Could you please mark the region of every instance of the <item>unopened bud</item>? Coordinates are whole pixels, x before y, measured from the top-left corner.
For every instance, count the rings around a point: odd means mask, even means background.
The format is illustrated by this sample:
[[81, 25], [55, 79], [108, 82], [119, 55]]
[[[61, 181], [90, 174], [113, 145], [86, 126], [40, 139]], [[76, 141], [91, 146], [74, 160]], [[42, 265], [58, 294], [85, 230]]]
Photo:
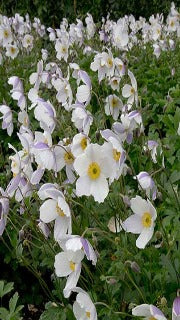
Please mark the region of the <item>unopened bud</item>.
[[155, 236], [158, 240], [162, 238], [162, 233], [160, 231], [156, 231]]
[[140, 268], [138, 264], [134, 261], [131, 263], [131, 268], [134, 272], [139, 273], [140, 272]]
[[130, 206], [130, 200], [128, 196], [124, 196], [123, 199], [124, 204], [128, 206], [129, 208]]

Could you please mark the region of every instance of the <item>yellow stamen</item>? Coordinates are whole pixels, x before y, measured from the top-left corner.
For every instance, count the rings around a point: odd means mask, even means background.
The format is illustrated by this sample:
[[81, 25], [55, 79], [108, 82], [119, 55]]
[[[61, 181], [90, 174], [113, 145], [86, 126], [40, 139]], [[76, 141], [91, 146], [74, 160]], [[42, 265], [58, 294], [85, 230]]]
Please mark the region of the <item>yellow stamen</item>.
[[75, 270], [75, 263], [71, 261], [70, 261], [69, 265], [71, 270], [74, 272]]
[[135, 92], [134, 88], [131, 88], [130, 92], [132, 93], [130, 94], [134, 94]]
[[72, 153], [70, 152], [65, 152], [64, 157], [65, 163], [68, 164], [72, 164], [74, 161], [74, 157]]
[[82, 150], [86, 149], [87, 145], [87, 138], [84, 137], [84, 139], [83, 137], [80, 143]]
[[110, 69], [113, 65], [113, 62], [111, 58], [108, 58], [107, 61], [108, 66]]
[[95, 180], [99, 178], [101, 171], [99, 166], [96, 162], [92, 162], [89, 166], [88, 169], [88, 176], [93, 180]]
[[121, 153], [116, 150], [117, 149], [113, 149], [113, 157], [115, 161], [118, 161], [120, 159]]
[[117, 107], [118, 103], [118, 99], [114, 97], [113, 98], [111, 104], [113, 108]]
[[152, 223], [152, 217], [150, 213], [149, 212], [145, 212], [142, 217], [142, 225], [146, 228], [150, 227]]
[[87, 311], [86, 314], [86, 315], [89, 319], [91, 315], [89, 311]]
[[10, 33], [6, 30], [4, 30], [4, 37], [7, 38], [8, 38], [9, 34]]
[[158, 320], [154, 317], [152, 316], [148, 319], [151, 320]]
[[13, 55], [16, 51], [17, 50], [13, 47], [11, 47], [10, 50]]
[[57, 203], [56, 208], [56, 210], [59, 216], [64, 217], [65, 215], [63, 211], [58, 205]]

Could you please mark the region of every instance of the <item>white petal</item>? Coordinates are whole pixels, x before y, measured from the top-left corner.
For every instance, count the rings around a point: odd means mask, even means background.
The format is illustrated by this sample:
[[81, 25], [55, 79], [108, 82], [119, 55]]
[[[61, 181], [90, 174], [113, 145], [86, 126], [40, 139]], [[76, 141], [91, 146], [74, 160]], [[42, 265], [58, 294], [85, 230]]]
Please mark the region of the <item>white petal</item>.
[[136, 246], [141, 249], [144, 249], [146, 245], [152, 237], [153, 236], [154, 228], [144, 228], [140, 235], [136, 241]]
[[43, 222], [48, 223], [52, 221], [58, 217], [57, 211], [56, 208], [57, 202], [54, 200], [50, 199], [48, 200], [47, 200], [41, 205], [40, 210], [40, 218]]
[[62, 252], [58, 254], [55, 257], [55, 261], [54, 265], [56, 274], [58, 277], [63, 277], [67, 276], [72, 273], [72, 271], [70, 267], [70, 262], [67, 258], [67, 254], [66, 252]]
[[132, 86], [128, 84], [127, 85], [126, 83], [122, 89], [122, 96], [126, 98], [128, 98], [133, 94], [131, 92]]
[[104, 200], [107, 196], [109, 192], [109, 188], [108, 183], [106, 179], [102, 174], [97, 180], [91, 180], [90, 190], [90, 194], [93, 195], [93, 196], [95, 200], [96, 201], [100, 203], [104, 201]]
[[125, 220], [122, 225], [123, 227], [126, 232], [130, 232], [134, 234], [138, 234], [142, 232], [143, 228], [142, 221], [141, 222], [141, 217], [139, 215], [135, 214], [133, 215], [132, 215]]
[[132, 309], [132, 314], [136, 316], [149, 317], [151, 316], [150, 309], [150, 305], [146, 304], [141, 304], [143, 305], [140, 305]]
[[131, 199], [130, 204], [131, 202], [131, 208], [133, 212], [141, 216], [144, 214], [142, 213], [149, 212], [149, 205], [146, 200], [145, 200], [139, 196], [135, 196], [137, 197]]
[[86, 102], [89, 98], [90, 92], [90, 88], [86, 85], [80, 85], [82, 86], [78, 87], [76, 96], [77, 100], [81, 103]]
[[88, 176], [83, 176], [79, 177], [76, 183], [76, 193], [78, 197], [84, 195], [89, 196], [91, 195], [90, 186], [90, 182], [91, 182]]

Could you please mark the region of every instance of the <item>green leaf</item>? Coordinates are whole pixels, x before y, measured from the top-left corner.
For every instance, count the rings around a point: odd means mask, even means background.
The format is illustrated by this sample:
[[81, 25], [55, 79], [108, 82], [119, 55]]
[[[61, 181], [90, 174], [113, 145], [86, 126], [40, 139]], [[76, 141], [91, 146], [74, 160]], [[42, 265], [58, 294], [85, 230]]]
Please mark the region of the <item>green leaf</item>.
[[56, 320], [66, 320], [66, 314], [65, 309], [64, 309], [58, 305], [54, 303], [50, 302], [47, 302], [45, 306], [46, 310], [41, 315], [39, 320], [47, 320], [51, 319]]
[[1, 298], [8, 293], [13, 290], [14, 286], [14, 283], [12, 282], [10, 282], [6, 284], [4, 284], [4, 281], [0, 281], [0, 298]]
[[14, 313], [16, 306], [19, 296], [17, 292], [15, 292], [15, 293], [11, 299], [10, 298], [9, 305], [10, 313]]
[[0, 319], [2, 320], [6, 320], [9, 314], [8, 310], [2, 307], [1, 309], [0, 307]]

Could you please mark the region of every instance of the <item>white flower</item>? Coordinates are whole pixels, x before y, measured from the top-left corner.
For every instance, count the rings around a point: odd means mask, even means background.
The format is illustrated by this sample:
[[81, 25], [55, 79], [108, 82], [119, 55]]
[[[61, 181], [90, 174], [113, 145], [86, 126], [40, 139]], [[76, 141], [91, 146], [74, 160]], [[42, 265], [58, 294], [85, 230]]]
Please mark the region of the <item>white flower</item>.
[[122, 89], [122, 95], [123, 97], [128, 98], [127, 103], [129, 110], [135, 101], [136, 107], [138, 103], [138, 101], [137, 86], [137, 82], [133, 74], [130, 70], [128, 70], [128, 74], [130, 78], [131, 82], [131, 85], [127, 84], [126, 83]]
[[11, 30], [9, 26], [0, 26], [0, 41], [2, 41], [4, 47], [5, 47], [12, 42], [13, 38]]
[[120, 112], [122, 110], [123, 104], [120, 98], [118, 97], [114, 94], [112, 95], [111, 95], [106, 98], [105, 111], [106, 115], [112, 115], [113, 119], [116, 120], [117, 120]]
[[89, 138], [84, 134], [82, 133], [78, 133], [80, 134], [76, 134], [73, 138], [71, 150], [74, 156], [76, 157], [83, 153], [88, 145], [89, 145], [90, 141], [89, 143]]
[[148, 199], [147, 201], [138, 196], [135, 196], [137, 197], [131, 199], [130, 204], [131, 202], [131, 208], [134, 213], [133, 215], [132, 215], [123, 222], [123, 227], [125, 231], [140, 235], [136, 241], [136, 247], [144, 249], [146, 245], [152, 237], [153, 236], [154, 228], [154, 221], [156, 220], [157, 214], [155, 209]]
[[62, 39], [62, 41], [59, 41], [59, 38], [56, 42], [55, 48], [57, 53], [56, 58], [57, 56], [57, 59], [61, 60], [62, 58], [67, 62], [68, 57], [68, 53], [69, 45], [67, 39]]
[[63, 250], [70, 250], [74, 251], [83, 250], [88, 260], [92, 261], [92, 265], [96, 265], [97, 261], [97, 256], [92, 246], [87, 239], [84, 238], [77, 235], [68, 235], [58, 241], [59, 244]]
[[74, 163], [74, 167], [76, 171], [80, 176], [76, 183], [76, 193], [78, 197], [84, 195], [88, 196], [93, 195], [94, 199], [99, 202], [103, 202], [108, 194], [109, 190], [107, 179], [111, 174], [111, 161], [109, 155], [104, 152], [104, 147], [97, 144], [90, 144], [85, 150], [83, 154], [76, 158]]
[[1, 118], [0, 116], [0, 120], [2, 118], [3, 120], [2, 125], [2, 129], [6, 129], [9, 136], [11, 136], [13, 131], [12, 113], [11, 109], [8, 106], [4, 105], [0, 105], [0, 114], [1, 112], [3, 116]]
[[19, 51], [18, 47], [14, 44], [15, 45], [10, 44], [6, 46], [6, 56], [11, 57], [13, 59], [17, 57]]
[[167, 320], [163, 313], [161, 312], [162, 311], [153, 305], [143, 304], [132, 309], [132, 313], [134, 316], [143, 317], [144, 317], [144, 320], [150, 320], [154, 319], [159, 320]]
[[72, 153], [71, 147], [69, 144], [68, 146], [64, 145], [60, 142], [54, 149], [55, 157], [55, 161], [54, 170], [57, 172], [61, 170], [65, 167], [68, 180], [72, 183], [74, 182], [76, 178], [73, 172], [74, 170], [73, 163], [74, 165], [74, 159], [75, 159]]
[[154, 181], [148, 173], [143, 171], [144, 172], [140, 172], [135, 178], [137, 178], [138, 181], [142, 189], [146, 190], [146, 194], [148, 197], [152, 196], [152, 200], [155, 200], [156, 198], [156, 187]]
[[76, 287], [80, 275], [81, 269], [81, 262], [84, 257], [84, 252], [81, 250], [74, 251], [70, 250], [66, 250], [68, 251], [58, 253], [55, 257], [55, 261], [54, 265], [56, 274], [59, 277], [68, 277], [65, 288], [64, 288], [63, 292], [65, 297], [68, 298], [70, 295], [73, 288]]
[[48, 223], [55, 220], [54, 232], [54, 236], [55, 240], [57, 240], [63, 237], [67, 234], [71, 234], [71, 216], [70, 209], [66, 201], [62, 192], [54, 188], [55, 189], [49, 189], [51, 190], [50, 194], [46, 194], [46, 198], [50, 198], [51, 199], [47, 199], [41, 206], [40, 209], [40, 218], [44, 223]]
[[71, 121], [72, 121], [77, 129], [87, 135], [89, 134], [90, 127], [93, 121], [93, 118], [91, 114], [88, 110], [86, 110], [84, 106], [80, 104], [76, 104], [78, 105], [73, 105], [73, 109]]
[[23, 47], [27, 49], [28, 48], [32, 49], [33, 45], [33, 41], [34, 39], [32, 35], [28, 34], [26, 34], [23, 39], [22, 43]]
[[83, 290], [79, 288], [76, 288], [72, 291], [79, 292], [76, 297], [76, 300], [73, 305], [73, 311], [76, 319], [79, 320], [97, 320], [97, 315], [95, 307], [92, 301], [87, 293]]

